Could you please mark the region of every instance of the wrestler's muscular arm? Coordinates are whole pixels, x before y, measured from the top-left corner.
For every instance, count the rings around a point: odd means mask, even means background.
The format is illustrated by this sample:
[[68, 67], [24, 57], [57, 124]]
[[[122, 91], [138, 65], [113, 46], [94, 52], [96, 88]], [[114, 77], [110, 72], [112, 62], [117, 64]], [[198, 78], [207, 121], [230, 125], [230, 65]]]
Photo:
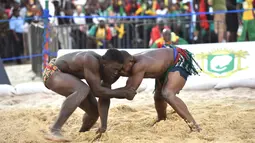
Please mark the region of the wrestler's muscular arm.
[[[126, 89], [137, 90], [141, 83], [143, 79], [146, 69], [146, 68], [142, 62], [141, 63], [134, 65], [134, 67], [132, 69], [132, 75], [128, 78], [127, 83], [125, 87], [119, 88], [120, 89]], [[110, 100], [105, 99], [101, 99], [101, 101], [99, 97], [99, 103], [98, 101], [99, 107], [100, 108], [98, 108], [101, 121], [101, 125], [97, 132], [98, 133], [104, 133], [106, 131], [107, 127], [107, 121], [108, 113], [110, 102]]]
[[128, 96], [131, 96], [131, 98], [136, 94], [134, 91], [126, 89], [120, 89], [112, 90], [108, 88], [101, 86], [101, 82], [99, 66], [98, 60], [94, 57], [90, 55], [85, 55], [83, 65], [84, 63], [84, 73], [85, 79], [88, 83], [92, 91], [96, 97], [116, 98], [125, 98], [129, 99], [130, 97]]
[[[127, 83], [125, 87], [119, 88], [120, 89], [126, 89], [137, 90], [143, 79], [146, 69], [142, 64], [138, 64], [133, 67], [133, 69], [132, 76], [129, 77], [127, 81]], [[107, 124], [108, 112], [110, 104], [110, 99], [107, 100], [107, 99], [99, 97], [99, 103], [98, 101], [99, 109], [98, 107], [100, 119], [101, 121], [101, 125], [97, 132], [98, 133], [103, 133], [105, 132], [107, 128]]]
[[146, 71], [146, 67], [144, 63], [143, 65], [143, 62], [142, 62], [135, 64], [133, 68], [132, 69], [132, 75], [128, 78], [125, 88], [131, 89], [129, 88], [137, 90], [141, 83], [144, 77]]
[[[129, 89], [134, 90], [138, 89], [138, 88], [142, 81], [146, 70], [145, 66], [141, 65], [143, 64], [138, 64], [133, 67], [133, 69], [132, 76], [129, 77], [127, 81], [127, 83], [125, 87], [119, 88], [120, 89]], [[98, 129], [97, 133], [104, 133], [107, 129], [107, 124], [108, 112], [110, 105], [110, 101], [109, 97], [108, 99], [103, 97], [99, 97], [98, 107], [101, 124], [100, 128]], [[103, 83], [104, 87], [106, 87], [111, 88], [111, 84], [107, 84]]]
[[[99, 96], [98, 105], [98, 110], [100, 119], [100, 123], [101, 123], [100, 127], [97, 131], [97, 133], [104, 133], [107, 129], [108, 113], [110, 105], [110, 98], [100, 97]], [[107, 83], [103, 82], [102, 85], [104, 87], [111, 89], [111, 83]]]
[[[105, 132], [107, 128], [108, 114], [109, 109], [110, 105], [110, 98], [100, 97], [99, 96], [98, 105], [98, 110], [100, 118], [101, 123], [100, 127], [97, 132], [98, 133], [103, 133]], [[114, 81], [111, 83], [110, 83], [107, 81], [103, 81], [102, 86], [107, 88], [111, 89], [111, 85], [116, 82], [119, 78], [121, 76], [117, 76], [119, 77], [116, 77]]]

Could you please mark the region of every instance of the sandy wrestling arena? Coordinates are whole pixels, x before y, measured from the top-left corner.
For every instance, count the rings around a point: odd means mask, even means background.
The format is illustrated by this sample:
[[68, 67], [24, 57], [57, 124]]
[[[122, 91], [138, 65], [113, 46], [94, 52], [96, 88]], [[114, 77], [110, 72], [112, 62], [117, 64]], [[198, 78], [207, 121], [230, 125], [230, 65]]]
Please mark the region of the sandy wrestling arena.
[[[182, 119], [175, 113], [172, 114], [172, 108], [168, 105], [168, 119], [153, 126], [152, 125], [156, 118], [156, 114], [153, 103], [153, 94], [145, 92], [137, 95], [133, 101], [121, 100], [112, 99], [112, 105], [109, 113], [108, 128], [108, 132], [95, 142], [110, 143], [158, 143], [181, 142], [193, 143], [214, 142], [227, 143], [231, 142], [236, 143], [255, 143], [255, 89], [237, 88], [232, 89], [201, 91], [182, 91], [179, 96], [186, 103], [194, 117], [203, 129], [201, 133], [190, 133], [188, 127]], [[37, 93], [28, 95], [18, 96], [6, 96], [0, 97], [0, 143], [13, 143], [17, 142], [22, 143], [44, 143], [49, 142], [42, 137], [47, 133], [50, 126], [56, 118], [64, 98], [60, 95], [54, 94]], [[81, 123], [83, 112], [78, 108], [73, 115], [69, 119], [63, 128], [63, 134], [74, 142], [90, 142], [96, 137], [95, 132], [100, 123], [98, 121], [91, 131], [84, 133], [78, 133]], [[7, 71], [12, 82], [15, 83], [15, 78], [11, 77], [7, 67]]]

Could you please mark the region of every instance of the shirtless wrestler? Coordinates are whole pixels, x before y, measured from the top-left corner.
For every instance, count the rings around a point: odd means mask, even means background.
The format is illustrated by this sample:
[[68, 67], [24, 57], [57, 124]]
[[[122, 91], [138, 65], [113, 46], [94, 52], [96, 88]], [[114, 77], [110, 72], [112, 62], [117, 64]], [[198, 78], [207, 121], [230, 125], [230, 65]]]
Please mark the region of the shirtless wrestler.
[[[112, 90], [108, 88], [101, 86], [102, 79], [107, 85], [113, 83], [122, 68], [123, 64], [123, 57], [120, 51], [113, 49], [108, 49], [105, 55], [101, 56], [92, 51], [86, 52], [76, 52], [67, 54], [56, 59], [51, 60], [47, 67], [45, 69], [43, 73], [43, 78], [45, 86], [49, 89], [57, 93], [67, 97], [62, 106], [58, 117], [54, 124], [50, 129], [50, 135], [46, 136], [46, 139], [54, 141], [70, 141], [61, 135], [60, 131], [62, 127], [70, 115], [74, 112], [77, 107], [79, 107], [86, 112], [83, 117], [83, 123], [80, 132], [88, 131], [95, 123], [99, 117], [98, 112], [97, 101], [94, 97], [121, 98], [126, 98], [130, 100], [133, 99], [134, 95], [136, 94], [135, 90], [125, 89], [120, 89]], [[85, 79], [88, 85], [80, 80]]]
[[[127, 51], [121, 51], [124, 57], [124, 64], [123, 69], [121, 72], [121, 76], [125, 76], [129, 77], [125, 87], [128, 89], [138, 89], [144, 77], [145, 78], [155, 78], [156, 80], [154, 99], [158, 118], [157, 121], [158, 122], [166, 119], [166, 114], [167, 102], [188, 125], [191, 131], [200, 131], [201, 129], [192, 116], [188, 110], [187, 106], [185, 104], [181, 99], [176, 96], [179, 92], [184, 86], [189, 75], [197, 75], [198, 73], [193, 62], [202, 70], [193, 58], [191, 53], [187, 50], [183, 49], [170, 45], [170, 48], [165, 48], [154, 50], [152, 50], [131, 56]], [[101, 114], [100, 116], [102, 124], [101, 128], [106, 128], [107, 122], [107, 115], [101, 117]], [[99, 108], [100, 111], [100, 105]]]

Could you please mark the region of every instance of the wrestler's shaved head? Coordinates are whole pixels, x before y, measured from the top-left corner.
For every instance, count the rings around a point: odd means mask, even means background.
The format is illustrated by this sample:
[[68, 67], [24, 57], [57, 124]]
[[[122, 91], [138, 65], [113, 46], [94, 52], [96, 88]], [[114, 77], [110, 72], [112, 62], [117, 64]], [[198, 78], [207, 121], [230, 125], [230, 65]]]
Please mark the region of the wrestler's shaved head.
[[119, 62], [117, 63], [123, 64], [124, 63], [124, 59], [122, 54], [119, 50], [115, 49], [108, 49], [107, 51], [102, 57], [103, 60], [112, 61]]
[[103, 67], [102, 69], [103, 73], [102, 79], [107, 83], [113, 83], [116, 78], [117, 78], [119, 73], [122, 69], [123, 67], [124, 59], [121, 52], [119, 50], [115, 49], [108, 49], [107, 51], [102, 57], [101, 63]]
[[126, 51], [122, 50], [119, 52], [121, 52], [124, 59], [124, 62], [129, 59], [132, 59], [132, 56]]

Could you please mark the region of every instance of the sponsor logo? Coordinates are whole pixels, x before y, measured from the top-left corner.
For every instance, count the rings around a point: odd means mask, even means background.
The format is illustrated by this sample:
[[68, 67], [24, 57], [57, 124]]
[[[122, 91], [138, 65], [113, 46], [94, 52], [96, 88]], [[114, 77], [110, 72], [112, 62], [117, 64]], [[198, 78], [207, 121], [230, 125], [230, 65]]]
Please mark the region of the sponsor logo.
[[249, 55], [247, 51], [240, 50], [238, 51], [231, 50], [225, 49], [218, 49], [207, 53], [201, 53], [196, 55], [196, 59], [200, 60], [203, 71], [202, 72], [214, 78], [221, 78], [228, 77], [239, 71], [247, 69], [248, 67], [241, 67], [242, 59], [245, 59], [247, 55]]

